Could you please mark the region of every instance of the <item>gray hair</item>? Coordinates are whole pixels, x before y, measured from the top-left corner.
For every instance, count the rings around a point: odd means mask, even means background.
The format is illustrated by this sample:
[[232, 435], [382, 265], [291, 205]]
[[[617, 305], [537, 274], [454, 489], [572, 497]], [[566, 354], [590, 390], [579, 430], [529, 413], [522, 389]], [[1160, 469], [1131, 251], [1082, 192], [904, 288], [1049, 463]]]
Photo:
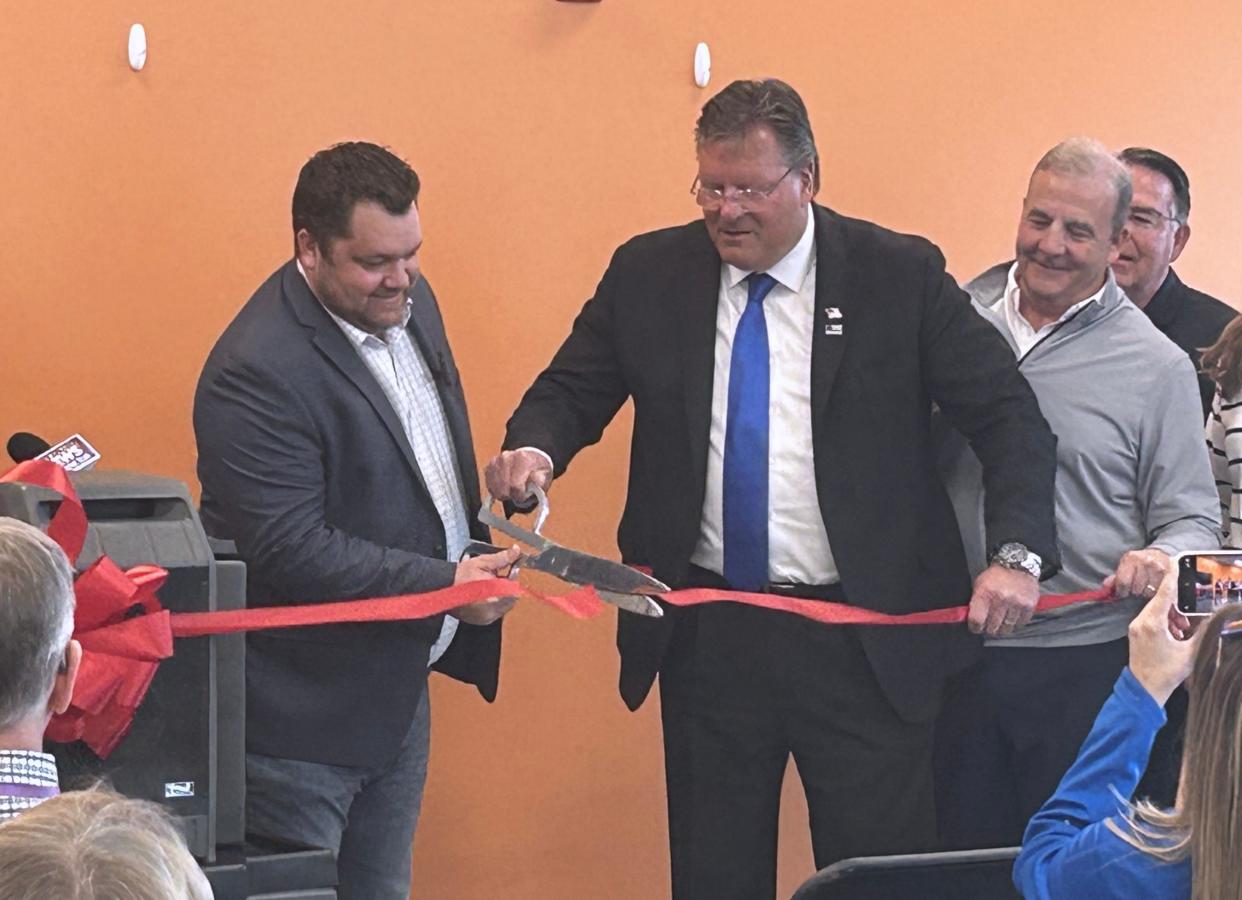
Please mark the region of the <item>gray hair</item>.
[[110, 790], [98, 788], [59, 794], [0, 826], [0, 900], [117, 900], [211, 900], [212, 889], [188, 850], [180, 832], [163, 809], [148, 801], [126, 798]]
[[781, 150], [785, 163], [792, 168], [811, 167], [813, 191], [817, 192], [820, 184], [819, 158], [805, 105], [795, 90], [785, 82], [770, 78], [762, 80], [735, 80], [710, 99], [702, 108], [695, 130], [696, 147], [701, 147], [706, 143], [742, 139], [753, 128], [765, 126], [771, 130]]
[[73, 631], [75, 605], [72, 572], [68, 559], [58, 545], [37, 528], [12, 518], [0, 517], [0, 729], [9, 728], [36, 711], [47, 702], [57, 670], [64, 664], [64, 653]]
[[1116, 196], [1116, 204], [1113, 215], [1111, 239], [1115, 241], [1119, 236], [1128, 216], [1132, 195], [1132, 183], [1128, 170], [1101, 142], [1081, 136], [1064, 140], [1043, 155], [1033, 172], [1048, 171], [1078, 176], [1106, 176], [1110, 180]]

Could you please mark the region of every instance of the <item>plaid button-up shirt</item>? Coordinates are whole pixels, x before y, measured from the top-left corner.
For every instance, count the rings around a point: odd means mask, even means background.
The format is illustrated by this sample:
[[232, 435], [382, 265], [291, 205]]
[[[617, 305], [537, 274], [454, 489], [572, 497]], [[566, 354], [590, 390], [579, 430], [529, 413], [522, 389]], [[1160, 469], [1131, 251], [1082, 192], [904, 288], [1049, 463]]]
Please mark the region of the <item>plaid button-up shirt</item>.
[[49, 754], [35, 751], [17, 750], [0, 750], [0, 823], [60, 793], [56, 759]]
[[[427, 488], [444, 527], [447, 559], [456, 560], [470, 540], [469, 529], [460, 478], [446, 417], [431, 371], [407, 329], [411, 305], [408, 300], [402, 325], [387, 329], [380, 335], [371, 334], [347, 322], [325, 307], [377, 381], [401, 422]], [[434, 663], [447, 649], [456, 630], [458, 620], [446, 615], [440, 636], [432, 647], [429, 663]]]

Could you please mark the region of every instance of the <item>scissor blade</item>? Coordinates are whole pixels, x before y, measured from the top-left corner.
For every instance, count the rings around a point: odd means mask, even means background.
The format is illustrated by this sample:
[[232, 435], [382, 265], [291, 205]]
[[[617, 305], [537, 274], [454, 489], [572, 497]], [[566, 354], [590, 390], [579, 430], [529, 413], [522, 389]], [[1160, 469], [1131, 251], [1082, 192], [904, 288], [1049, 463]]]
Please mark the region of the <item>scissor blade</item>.
[[604, 590], [623, 594], [660, 593], [669, 591], [669, 587], [654, 578], [623, 564], [553, 544], [538, 554], [530, 556], [526, 563], [528, 567], [550, 573], [563, 580], [579, 584], [590, 584], [598, 590]]
[[660, 617], [664, 615], [663, 609], [653, 600], [645, 595], [629, 594], [623, 594], [610, 591], [597, 589], [596, 593], [604, 601], [626, 611], [650, 617]]

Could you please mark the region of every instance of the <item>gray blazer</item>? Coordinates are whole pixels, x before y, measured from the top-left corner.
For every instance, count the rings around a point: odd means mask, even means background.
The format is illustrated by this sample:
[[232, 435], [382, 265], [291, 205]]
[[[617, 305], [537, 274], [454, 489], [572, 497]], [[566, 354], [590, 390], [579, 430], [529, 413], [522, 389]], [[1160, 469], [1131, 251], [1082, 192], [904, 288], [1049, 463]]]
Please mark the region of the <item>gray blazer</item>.
[[[398, 418], [377, 382], [290, 260], [266, 280], [223, 333], [206, 361], [196, 392], [194, 412], [203, 523], [211, 534], [234, 539], [247, 566], [250, 606], [309, 603], [427, 591], [451, 585], [456, 565], [446, 559], [443, 527]], [[248, 640], [247, 741], [250, 752], [341, 765], [372, 765], [394, 757], [426, 684], [428, 651], [440, 629], [442, 617], [411, 622], [327, 626], [253, 633]], [[487, 531], [474, 520], [480, 504], [476, 465], [463, 392], [434, 295], [424, 279], [411, 289], [412, 313], [408, 327], [435, 377], [453, 442], [473, 537], [486, 539]], [[500, 625], [476, 629], [463, 623], [450, 649], [435, 667], [477, 685], [488, 700], [496, 693]]]

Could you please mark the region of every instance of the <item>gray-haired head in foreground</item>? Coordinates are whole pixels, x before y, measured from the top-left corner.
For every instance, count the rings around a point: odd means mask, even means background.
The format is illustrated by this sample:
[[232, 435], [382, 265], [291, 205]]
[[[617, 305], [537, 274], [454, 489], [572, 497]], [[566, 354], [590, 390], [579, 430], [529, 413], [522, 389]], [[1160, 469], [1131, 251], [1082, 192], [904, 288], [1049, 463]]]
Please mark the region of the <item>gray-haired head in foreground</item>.
[[150, 802], [123, 797], [108, 789], [95, 789], [65, 793], [48, 800], [0, 826], [0, 900], [212, 900], [212, 889], [188, 850], [178, 828], [163, 809]]
[[0, 517], [0, 730], [10, 728], [31, 714], [41, 711], [51, 692], [55, 675], [64, 661], [64, 653], [73, 631], [74, 600], [72, 570], [65, 555], [58, 545], [38, 529], [12, 518]]
[[790, 85], [777, 79], [734, 81], [710, 99], [702, 108], [695, 130], [696, 147], [717, 141], [740, 140], [756, 127], [765, 126], [771, 130], [780, 148], [786, 165], [796, 169], [811, 167], [813, 192], [817, 192], [820, 184], [819, 157], [806, 108], [800, 96]]
[[1112, 152], [1100, 142], [1090, 138], [1077, 137], [1064, 140], [1043, 155], [1033, 172], [1047, 171], [1076, 176], [1103, 176], [1109, 180], [1116, 196], [1116, 203], [1112, 219], [1112, 240], [1116, 241], [1127, 219], [1132, 195], [1132, 182], [1128, 171]]

